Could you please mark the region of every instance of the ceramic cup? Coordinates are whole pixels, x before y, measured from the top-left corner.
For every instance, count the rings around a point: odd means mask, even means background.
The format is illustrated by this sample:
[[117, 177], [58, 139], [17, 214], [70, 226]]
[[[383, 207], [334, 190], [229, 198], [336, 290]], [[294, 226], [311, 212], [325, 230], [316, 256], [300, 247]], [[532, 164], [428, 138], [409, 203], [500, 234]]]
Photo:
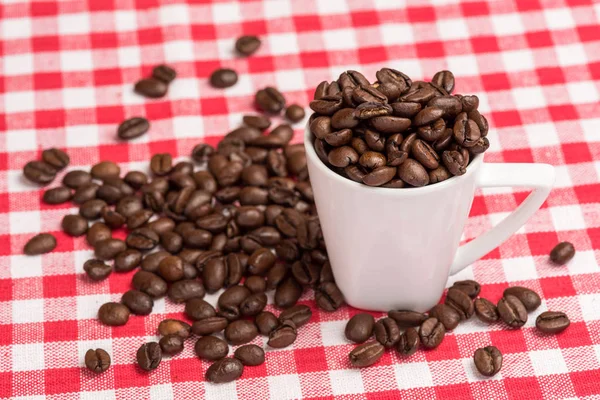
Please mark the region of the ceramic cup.
[[[438, 303], [450, 275], [457, 273], [498, 246], [519, 229], [534, 212], [538, 210], [547, 197], [554, 183], [555, 169], [549, 164], [503, 163], [484, 163], [482, 153], [472, 160], [464, 175], [425, 187], [396, 189], [371, 187], [353, 181], [337, 174], [324, 165], [315, 152], [312, 135], [307, 125], [304, 138], [309, 173], [319, 217], [335, 279], [348, 304], [356, 308], [384, 312], [393, 309], [403, 309], [425, 312]], [[526, 187], [534, 190], [520, 206], [492, 229], [466, 244], [459, 246], [464, 227], [473, 201], [475, 189], [490, 187]]]

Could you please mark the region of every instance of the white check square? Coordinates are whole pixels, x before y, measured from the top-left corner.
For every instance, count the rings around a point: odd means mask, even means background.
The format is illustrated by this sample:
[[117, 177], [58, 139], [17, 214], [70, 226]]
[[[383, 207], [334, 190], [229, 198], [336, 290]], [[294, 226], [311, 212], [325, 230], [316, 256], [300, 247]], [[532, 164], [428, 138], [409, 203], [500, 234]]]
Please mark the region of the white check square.
[[524, 125], [524, 127], [528, 140], [529, 145], [534, 148], [556, 146], [560, 144], [560, 141], [556, 127], [553, 123], [549, 122], [545, 123], [541, 123]]
[[107, 390], [103, 391], [95, 391], [89, 392], [85, 391], [80, 393], [79, 395], [79, 399], [82, 400], [111, 400], [116, 399], [116, 394], [114, 390]]
[[11, 131], [6, 131], [6, 149], [11, 152], [26, 151], [32, 151], [37, 149], [38, 143], [37, 145], [36, 130], [15, 130]]
[[571, 11], [567, 8], [548, 8], [543, 11], [544, 16], [546, 21], [547, 27], [553, 30], [557, 30], [573, 28], [575, 24]]
[[454, 71], [455, 76], [473, 76], [478, 74], [479, 70], [476, 57], [472, 55], [464, 55], [456, 56], [455, 55], [447, 57], [448, 66], [448, 70]]
[[90, 32], [90, 13], [65, 13], [58, 15], [58, 29], [59, 33], [64, 35], [77, 34], [84, 34]]
[[40, 277], [43, 275], [42, 264], [42, 257], [38, 256], [14, 255], [10, 257], [11, 278], [15, 279], [16, 278]]
[[291, 0], [267, 0], [263, 2], [263, 7], [264, 17], [267, 19], [274, 19], [284, 17], [290, 17], [293, 13], [291, 4]]
[[213, 20], [216, 25], [223, 24], [239, 22], [241, 19], [241, 12], [238, 3], [228, 2], [230, 3], [219, 3], [213, 4], [212, 8], [213, 14]]
[[333, 346], [337, 345], [348, 344], [349, 342], [345, 337], [343, 333], [346, 325], [346, 321], [332, 321], [330, 322], [323, 322], [319, 323], [321, 331], [322, 342], [324, 346]]
[[515, 88], [511, 90], [512, 95], [516, 106], [521, 109], [526, 109], [539, 108], [545, 106], [546, 102], [544, 93], [540, 87], [526, 87], [522, 88]]
[[600, 320], [600, 294], [595, 293], [593, 294], [586, 294], [578, 296], [578, 300], [581, 308], [581, 312], [583, 320], [587, 321], [596, 320]]
[[24, 17], [22, 18], [4, 18], [2, 21], [2, 36], [4, 40], [16, 39], [21, 38], [30, 38], [32, 33], [31, 27], [31, 23], [32, 19], [28, 17]]
[[114, 11], [115, 25], [115, 29], [122, 32], [135, 30], [137, 27], [137, 15], [135, 11], [125, 10]]
[[582, 127], [584, 136], [586, 141], [591, 142], [600, 142], [600, 118], [593, 119], [583, 119], [579, 121]]
[[573, 185], [572, 179], [571, 179], [569, 167], [565, 165], [559, 165], [555, 167], [555, 176], [556, 176], [555, 180], [554, 187], [559, 188], [563, 188], [572, 187]]
[[140, 47], [134, 46], [129, 46], [125, 47], [120, 47], [117, 49], [118, 61], [120, 67], [139, 67], [141, 64], [141, 52]]
[[34, 69], [34, 59], [32, 53], [28, 53], [24, 54], [5, 55], [2, 57], [3, 65], [3, 75], [9, 76], [31, 74]]
[[63, 103], [65, 108], [83, 108], [94, 107], [96, 106], [95, 99], [96, 98], [95, 91], [93, 87], [78, 87], [74, 88], [66, 88], [62, 89]]
[[[66, 134], [66, 143], [68, 147], [76, 147], [93, 146], [99, 143], [98, 136], [99, 138], [98, 125], [76, 125], [74, 126], [68, 126], [65, 128]], [[111, 129], [115, 129], [112, 126]]]
[[501, 260], [505, 275], [508, 282], [520, 281], [537, 279], [538, 277], [533, 257], [519, 257], [517, 258], [510, 258]]
[[204, 136], [203, 120], [201, 116], [181, 116], [173, 118], [173, 128], [175, 137], [181, 138], [186, 137], [200, 138]]
[[578, 251], [572, 260], [567, 263], [567, 267], [570, 275], [584, 274], [589, 273], [596, 273], [600, 272], [600, 267], [596, 258], [595, 253], [592, 249], [588, 251]]
[[12, 323], [31, 323], [44, 322], [44, 299], [29, 299], [27, 300], [13, 300], [12, 303], [13, 312], [12, 313]]
[[189, 8], [184, 4], [173, 4], [171, 5], [164, 5], [159, 8], [161, 26], [176, 25], [187, 25], [189, 22]]
[[574, 44], [566, 45], [560, 45], [555, 47], [556, 53], [557, 53], [558, 63], [562, 66], [582, 65], [587, 63], [587, 57], [583, 45], [579, 43]]
[[517, 50], [515, 51], [510, 51], [502, 52], [501, 54], [503, 61], [505, 71], [509, 72], [524, 71], [529, 71], [535, 69], [535, 63], [532, 52], [528, 50]]
[[293, 70], [284, 70], [276, 72], [275, 75], [277, 87], [283, 92], [290, 91], [302, 91], [306, 87], [307, 87], [302, 70], [295, 69]]
[[598, 103], [600, 99], [599, 93], [595, 83], [592, 81], [585, 81], [581, 82], [566, 83], [567, 88], [572, 103], [578, 104], [585, 103]]
[[551, 207], [550, 210], [551, 216], [555, 227], [557, 231], [562, 231], [582, 229], [586, 228], [585, 220], [584, 219], [580, 205], [566, 205], [568, 206]]
[[529, 354], [536, 377], [537, 376], [560, 374], [569, 372], [562, 353], [560, 349], [532, 351]]
[[497, 34], [501, 36], [516, 35], [524, 33], [524, 29], [522, 21], [518, 13], [513, 13], [511, 14], [500, 14], [491, 16], [492, 24], [494, 30]]
[[355, 49], [357, 46], [355, 31], [352, 29], [339, 29], [335, 30], [327, 30], [323, 32], [325, 47], [330, 50], [338, 50]]
[[316, 4], [319, 15], [330, 14], [340, 14], [348, 12], [348, 5], [346, 0], [317, 0]]
[[381, 39], [384, 44], [388, 45], [405, 44], [414, 43], [413, 29], [410, 24], [403, 23], [391, 24], [387, 23], [380, 26], [381, 35]]
[[31, 233], [36, 234], [40, 232], [41, 228], [41, 215], [39, 211], [30, 211], [16, 212], [17, 211], [9, 213], [10, 232], [13, 234]]
[[353, 369], [349, 370], [337, 370], [329, 371], [331, 386], [333, 395], [338, 396], [350, 394], [364, 393], [365, 390], [363, 384], [361, 373], [359, 369]]
[[168, 42], [164, 44], [165, 58], [170, 62], [186, 61], [190, 61], [194, 59], [194, 54], [193, 43], [188, 40], [182, 40], [176, 41]]
[[272, 34], [268, 36], [270, 52], [274, 55], [291, 54], [295, 54], [299, 51], [298, 46], [297, 36], [293, 33], [278, 33], [276, 34]]
[[64, 71], [89, 71], [93, 69], [93, 61], [92, 54], [90, 50], [74, 50], [72, 51], [63, 51], [60, 53], [61, 65], [61, 69]]
[[299, 377], [298, 375], [277, 375], [277, 376], [268, 376], [269, 387], [271, 398], [284, 400], [301, 398], [302, 394]]
[[173, 398], [173, 392], [171, 384], [161, 384], [157, 385], [149, 387], [150, 395], [150, 399], [155, 400], [168, 399]]
[[433, 379], [427, 362], [407, 362], [405, 363], [393, 365], [397, 383], [400, 389], [409, 389], [423, 387], [429, 387], [433, 386]]
[[444, 40], [461, 39], [468, 38], [469, 36], [468, 25], [466, 24], [464, 19], [459, 18], [455, 19], [443, 19], [438, 21], [436, 25], [441, 38], [442, 36]]
[[44, 343], [31, 343], [27, 344], [12, 344], [12, 371], [22, 371], [43, 370], [45, 366], [44, 357]]

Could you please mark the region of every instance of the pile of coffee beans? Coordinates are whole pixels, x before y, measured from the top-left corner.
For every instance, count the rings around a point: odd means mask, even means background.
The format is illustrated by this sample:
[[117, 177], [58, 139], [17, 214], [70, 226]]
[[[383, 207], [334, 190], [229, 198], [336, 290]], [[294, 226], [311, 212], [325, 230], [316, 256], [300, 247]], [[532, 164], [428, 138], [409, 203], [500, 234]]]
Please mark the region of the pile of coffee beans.
[[169, 85], [176, 77], [176, 71], [172, 68], [166, 65], [160, 65], [153, 68], [152, 75], [151, 77], [139, 80], [134, 86], [134, 91], [142, 96], [150, 98], [159, 98], [164, 96], [167, 94]]
[[[27, 162], [23, 169], [23, 175], [30, 181], [42, 185], [50, 184], [55, 178], [57, 173], [58, 172], [68, 166], [70, 159], [68, 155], [63, 151], [56, 148], [50, 148], [42, 152], [42, 161], [36, 160]], [[61, 197], [66, 196], [66, 192], [58, 193], [57, 192], [48, 194], [48, 199], [43, 199], [51, 204], [57, 204], [53, 202], [54, 197]]]
[[359, 72], [350, 70], [342, 73], [336, 81], [319, 83], [310, 106], [315, 113], [310, 118], [310, 129], [315, 138], [314, 147], [320, 159], [333, 170], [344, 177], [367, 185], [393, 188], [418, 187], [443, 181], [453, 176], [464, 174], [471, 159], [489, 148], [487, 119], [478, 112], [479, 99], [473, 95], [451, 95], [455, 85], [453, 74], [449, 71], [441, 71], [435, 74], [431, 82], [413, 81], [402, 72], [389, 68], [383, 68], [376, 73], [377, 80], [372, 84]]
[[[376, 321], [372, 315], [365, 313], [356, 314], [348, 322], [345, 329], [345, 335], [348, 340], [361, 344], [350, 352], [349, 359], [352, 366], [363, 367], [375, 364], [383, 355], [386, 348], [395, 348], [400, 355], [405, 357], [413, 355], [420, 346], [427, 348], [436, 348], [441, 344], [447, 331], [455, 329], [461, 321], [468, 320], [474, 313], [484, 323], [494, 323], [501, 320], [508, 328], [517, 328], [523, 326], [527, 320], [528, 313], [537, 309], [541, 303], [539, 295], [532, 290], [524, 287], [510, 287], [505, 290], [502, 297], [496, 305], [487, 299], [479, 297], [481, 286], [473, 280], [457, 281], [447, 292], [444, 303], [436, 305], [427, 314], [408, 310], [390, 310], [387, 317]], [[483, 376], [494, 376], [502, 367], [502, 354], [495, 346], [488, 346], [476, 350], [473, 357], [476, 368]], [[546, 311], [536, 318], [536, 328], [543, 333], [558, 333], [567, 328], [570, 323], [566, 313]], [[370, 340], [373, 335], [375, 340]]]

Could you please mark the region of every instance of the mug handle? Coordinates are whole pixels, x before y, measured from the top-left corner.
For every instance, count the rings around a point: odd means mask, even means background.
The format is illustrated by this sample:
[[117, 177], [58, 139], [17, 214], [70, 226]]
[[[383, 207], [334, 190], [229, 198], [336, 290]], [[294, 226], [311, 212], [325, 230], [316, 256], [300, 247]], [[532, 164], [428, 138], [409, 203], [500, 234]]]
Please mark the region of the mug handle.
[[492, 163], [483, 165], [475, 185], [480, 188], [493, 187], [524, 187], [533, 188], [533, 192], [509, 215], [497, 225], [473, 240], [459, 247], [450, 271], [450, 275], [455, 274], [485, 255], [505, 241], [525, 223], [541, 206], [548, 196], [553, 186], [555, 178], [555, 171], [553, 166], [548, 164], [520, 163]]

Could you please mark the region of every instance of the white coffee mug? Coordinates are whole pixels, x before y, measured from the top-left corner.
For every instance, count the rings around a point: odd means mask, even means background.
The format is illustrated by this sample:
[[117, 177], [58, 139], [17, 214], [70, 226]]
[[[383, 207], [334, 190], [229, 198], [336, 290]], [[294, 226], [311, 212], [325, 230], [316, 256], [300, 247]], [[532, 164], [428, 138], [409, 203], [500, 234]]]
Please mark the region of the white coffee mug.
[[[538, 210], [547, 197], [554, 183], [555, 175], [553, 166], [546, 164], [496, 163], [484, 164], [482, 153], [472, 160], [464, 175], [425, 187], [396, 189], [371, 187], [343, 177], [328, 168], [318, 157], [314, 148], [312, 135], [307, 125], [305, 132], [305, 143], [309, 175], [334, 277], [348, 304], [357, 308], [376, 311], [402, 309], [423, 312], [437, 304], [446, 285], [448, 277], [460, 271], [498, 246], [522, 226], [533, 213]], [[484, 187], [528, 187], [534, 190], [519, 207], [492, 229], [466, 244], [458, 246], [473, 201], [475, 189]]]

